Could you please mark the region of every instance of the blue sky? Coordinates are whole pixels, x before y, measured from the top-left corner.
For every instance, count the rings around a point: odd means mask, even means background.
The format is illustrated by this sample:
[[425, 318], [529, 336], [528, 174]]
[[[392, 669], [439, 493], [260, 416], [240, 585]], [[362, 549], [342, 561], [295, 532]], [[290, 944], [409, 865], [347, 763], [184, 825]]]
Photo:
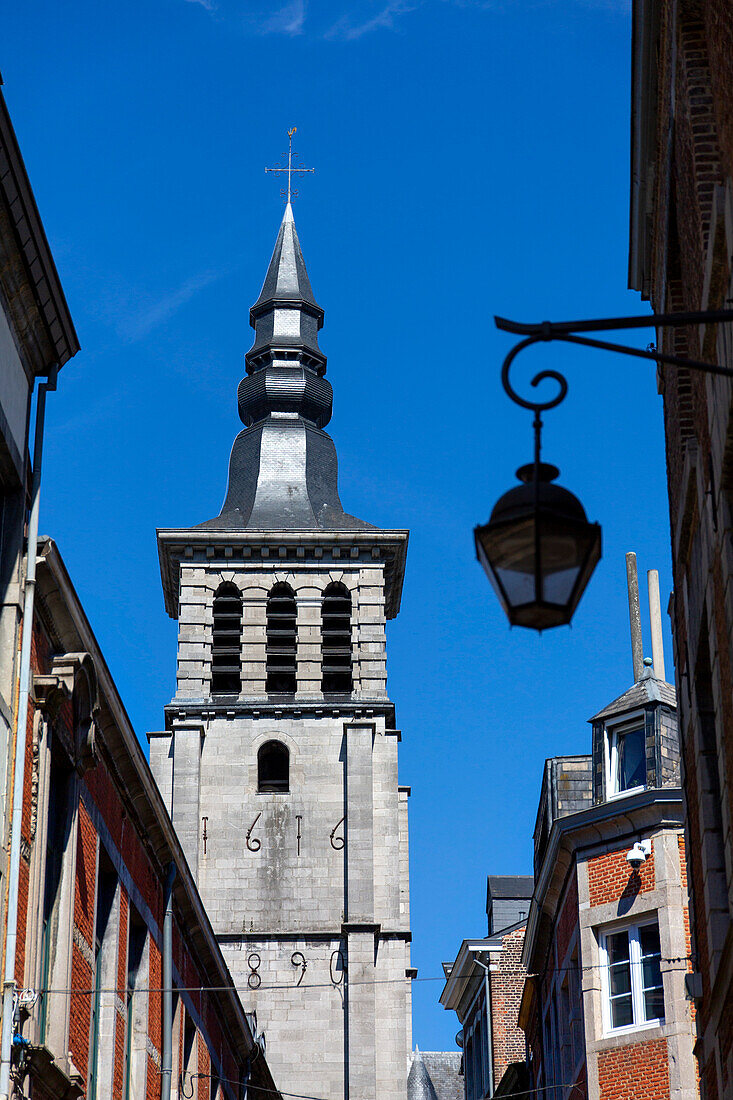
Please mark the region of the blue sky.
[[[401, 782], [410, 784], [414, 962], [422, 979], [436, 979], [464, 937], [483, 933], [486, 873], [528, 873], [543, 760], [549, 755], [590, 751], [588, 717], [631, 683], [623, 553], [636, 549], [641, 569], [660, 568], [665, 609], [670, 583], [662, 414], [652, 365], [596, 352], [545, 346], [526, 354], [525, 379], [542, 365], [566, 370], [571, 394], [547, 419], [544, 453], [604, 530], [604, 557], [570, 628], [536, 635], [509, 628], [473, 556], [472, 532], [531, 455], [531, 418], [502, 394], [498, 370], [510, 341], [493, 328], [493, 313], [526, 320], [633, 314], [647, 308], [627, 289], [630, 6], [626, 1], [302, 0], [259, 6], [238, 0], [71, 1], [40, 0], [5, 12], [2, 66], [6, 94], [82, 344], [49, 401], [41, 528], [57, 539], [140, 736], [158, 727], [174, 686], [175, 625], [163, 612], [154, 528], [194, 524], [218, 513], [225, 490], [229, 450], [238, 428], [236, 388], [251, 339], [247, 311], [259, 292], [282, 213], [278, 182], [263, 172], [286, 148], [286, 129], [298, 125], [296, 148], [317, 173], [301, 181], [295, 216], [314, 290], [327, 315], [321, 339], [335, 396], [331, 431], [339, 451], [341, 496], [346, 510], [380, 525], [412, 529], [402, 613], [389, 627], [389, 687], [402, 731]], [[423, 1049], [452, 1049], [457, 1021], [437, 1004], [441, 981], [416, 982], [414, 1037]], [[642, 347], [653, 333], [631, 334]]]

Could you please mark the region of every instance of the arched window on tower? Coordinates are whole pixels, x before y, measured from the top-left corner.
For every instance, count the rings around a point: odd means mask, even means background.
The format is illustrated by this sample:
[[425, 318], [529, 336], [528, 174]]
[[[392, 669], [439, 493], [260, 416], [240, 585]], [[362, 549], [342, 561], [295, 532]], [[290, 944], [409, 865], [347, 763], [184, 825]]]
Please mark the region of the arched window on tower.
[[262, 745], [258, 752], [258, 792], [289, 792], [289, 749], [279, 741], [271, 740]]
[[351, 637], [351, 596], [348, 590], [343, 584], [333, 583], [326, 588], [322, 603], [322, 690], [324, 694], [349, 694], [353, 691]]
[[267, 628], [266, 689], [268, 693], [280, 693], [293, 694], [296, 690], [296, 666], [297, 646], [296, 623], [296, 600], [292, 589], [287, 583], [278, 583], [270, 591], [267, 602]]
[[241, 654], [242, 600], [240, 592], [233, 583], [224, 583], [218, 589], [214, 599], [213, 608], [212, 665], [211, 690], [213, 694], [239, 694], [241, 690]]

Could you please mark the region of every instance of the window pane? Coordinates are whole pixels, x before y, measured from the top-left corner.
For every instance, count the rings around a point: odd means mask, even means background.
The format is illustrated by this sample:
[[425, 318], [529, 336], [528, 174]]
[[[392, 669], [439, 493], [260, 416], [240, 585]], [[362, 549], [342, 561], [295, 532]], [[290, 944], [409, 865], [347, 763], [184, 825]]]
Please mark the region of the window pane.
[[646, 925], [639, 928], [639, 940], [641, 948], [642, 957], [655, 954], [659, 955], [661, 951], [660, 947], [659, 928], [657, 924]]
[[645, 990], [644, 994], [645, 1020], [649, 1021], [659, 1019], [663, 1020], [665, 1016], [663, 991], [660, 987], [659, 989]]
[[662, 982], [659, 956], [642, 958], [642, 984], [644, 989], [655, 987], [661, 987]]
[[612, 1017], [612, 1026], [615, 1028], [627, 1026], [633, 1023], [632, 999], [630, 994], [628, 995], [611, 1001]]
[[629, 964], [616, 964], [609, 969], [609, 977], [610, 993], [612, 997], [626, 994], [631, 992], [631, 985], [630, 968]]
[[629, 958], [629, 940], [627, 931], [624, 931], [607, 936], [606, 941], [606, 945], [609, 962], [611, 965], [623, 962], [628, 962]]
[[619, 791], [627, 790], [639, 786], [644, 786], [646, 781], [645, 736], [644, 727], [641, 727], [618, 736], [618, 763], [617, 786]]
[[664, 1005], [660, 959], [661, 955], [658, 924], [642, 926], [639, 930], [639, 939], [641, 955], [642, 988], [643, 994], [645, 1020], [664, 1019]]

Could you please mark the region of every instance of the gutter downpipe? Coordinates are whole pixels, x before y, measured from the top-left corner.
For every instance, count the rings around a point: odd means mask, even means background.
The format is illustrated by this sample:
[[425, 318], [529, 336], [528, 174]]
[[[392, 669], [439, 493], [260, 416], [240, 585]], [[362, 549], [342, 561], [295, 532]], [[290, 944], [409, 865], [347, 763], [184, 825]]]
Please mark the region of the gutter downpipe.
[[40, 491], [46, 399], [47, 391], [55, 391], [57, 383], [58, 364], [49, 369], [47, 380], [39, 385], [37, 399], [30, 512], [27, 543], [27, 558], [22, 629], [21, 657], [19, 679], [19, 699], [13, 772], [13, 798], [11, 822], [10, 860], [8, 874], [8, 896], [6, 944], [2, 1005], [2, 1027], [0, 1039], [0, 1100], [8, 1100], [9, 1095], [14, 1017], [20, 858], [27, 726], [31, 675], [31, 654], [36, 576]]
[[170, 1100], [172, 1079], [173, 1015], [172, 962], [172, 928], [173, 924], [172, 893], [176, 872], [175, 864], [171, 862], [168, 867], [165, 891], [165, 913], [163, 927], [163, 948], [162, 971], [163, 995], [163, 1020], [161, 1076], [162, 1080], [161, 1100]]
[[494, 1093], [493, 1037], [491, 1005], [491, 994], [489, 978], [489, 966], [474, 956], [474, 960], [484, 971], [485, 1000], [486, 1008], [486, 1032], [487, 1036], [489, 1085], [488, 1098], [493, 1097]]

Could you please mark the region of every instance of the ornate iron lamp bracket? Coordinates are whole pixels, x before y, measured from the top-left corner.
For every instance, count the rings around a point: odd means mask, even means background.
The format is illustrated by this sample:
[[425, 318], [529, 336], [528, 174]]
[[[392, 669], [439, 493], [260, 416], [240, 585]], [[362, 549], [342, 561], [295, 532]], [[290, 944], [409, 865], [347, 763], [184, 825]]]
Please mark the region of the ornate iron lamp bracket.
[[512, 400], [526, 408], [543, 410], [559, 404], [567, 394], [567, 384], [560, 372], [542, 372], [531, 381], [534, 386], [546, 377], [554, 377], [561, 385], [561, 392], [552, 402], [541, 404], [523, 401], [509, 383], [508, 372], [512, 362], [520, 351], [534, 343], [557, 340], [601, 349], [726, 377], [733, 377], [733, 369], [665, 353], [655, 348], [641, 349], [579, 335], [584, 332], [605, 331], [651, 327], [658, 328], [733, 322], [733, 310], [719, 310], [572, 321], [529, 323], [515, 322], [498, 316], [494, 317], [496, 328], [525, 338], [511, 350], [505, 359], [502, 374], [504, 388]]

